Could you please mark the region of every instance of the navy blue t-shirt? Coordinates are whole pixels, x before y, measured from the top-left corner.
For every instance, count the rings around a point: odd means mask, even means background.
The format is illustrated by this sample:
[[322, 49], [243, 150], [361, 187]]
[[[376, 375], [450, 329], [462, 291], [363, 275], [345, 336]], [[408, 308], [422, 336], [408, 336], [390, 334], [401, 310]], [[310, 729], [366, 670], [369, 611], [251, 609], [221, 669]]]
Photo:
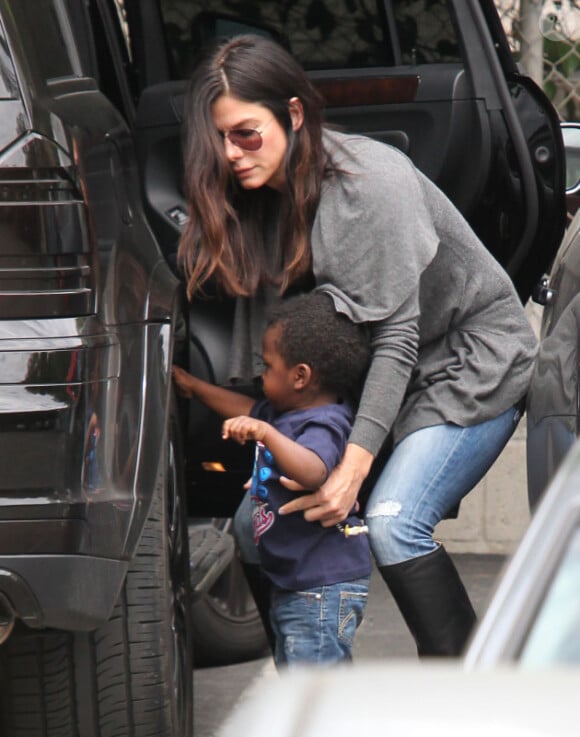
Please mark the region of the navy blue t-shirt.
[[[325, 528], [317, 522], [306, 522], [302, 512], [279, 516], [278, 509], [298, 495], [278, 483], [281, 473], [271, 452], [262, 443], [257, 443], [251, 490], [254, 534], [264, 572], [278, 587], [288, 590], [296, 590], [346, 581], [369, 575], [371, 571], [370, 551], [366, 534], [346, 537], [336, 526]], [[266, 399], [254, 404], [251, 412], [252, 416], [270, 423], [280, 432], [316, 453], [323, 460], [329, 474], [342, 458], [352, 426], [353, 416], [351, 408], [345, 404], [329, 404], [309, 409], [277, 413]], [[341, 524], [354, 526], [362, 523], [359, 518], [352, 514]]]

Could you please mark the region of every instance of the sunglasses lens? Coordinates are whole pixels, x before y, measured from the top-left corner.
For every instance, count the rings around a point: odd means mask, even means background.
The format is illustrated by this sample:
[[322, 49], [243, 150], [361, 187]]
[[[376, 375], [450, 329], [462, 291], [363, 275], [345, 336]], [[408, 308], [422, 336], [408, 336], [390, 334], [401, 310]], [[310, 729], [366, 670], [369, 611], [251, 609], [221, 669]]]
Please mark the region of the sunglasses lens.
[[237, 129], [229, 131], [228, 136], [229, 139], [232, 144], [244, 150], [251, 151], [256, 151], [262, 146], [262, 139], [260, 134], [257, 130], [249, 129]]

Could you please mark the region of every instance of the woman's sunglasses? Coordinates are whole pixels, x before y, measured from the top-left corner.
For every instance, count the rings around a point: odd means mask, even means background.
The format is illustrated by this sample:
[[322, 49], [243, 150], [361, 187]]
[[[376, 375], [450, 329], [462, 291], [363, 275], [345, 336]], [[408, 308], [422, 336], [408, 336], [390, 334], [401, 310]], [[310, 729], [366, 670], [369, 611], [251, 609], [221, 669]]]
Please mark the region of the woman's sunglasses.
[[268, 122], [263, 125], [262, 129], [242, 128], [235, 129], [222, 133], [223, 139], [228, 139], [230, 143], [239, 148], [246, 151], [257, 151], [262, 147], [263, 143], [262, 135], [264, 131], [274, 118], [271, 118]]

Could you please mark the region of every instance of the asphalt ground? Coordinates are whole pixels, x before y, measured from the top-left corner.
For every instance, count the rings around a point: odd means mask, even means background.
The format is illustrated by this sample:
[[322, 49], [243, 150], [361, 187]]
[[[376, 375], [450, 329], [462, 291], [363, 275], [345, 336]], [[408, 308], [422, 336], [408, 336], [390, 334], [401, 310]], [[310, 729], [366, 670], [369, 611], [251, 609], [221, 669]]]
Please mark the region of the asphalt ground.
[[[265, 684], [269, 679], [277, 677], [271, 657], [242, 664], [217, 668], [197, 669], [194, 674], [194, 737], [216, 737], [220, 726], [238, 704]], [[417, 658], [415, 646], [395, 603], [378, 573], [375, 569], [372, 576], [369, 599], [364, 620], [357, 632], [354, 649], [354, 661], [398, 658]], [[476, 613], [480, 616], [484, 613], [506, 560], [505, 556], [486, 554], [452, 554], [453, 558], [472, 601]]]

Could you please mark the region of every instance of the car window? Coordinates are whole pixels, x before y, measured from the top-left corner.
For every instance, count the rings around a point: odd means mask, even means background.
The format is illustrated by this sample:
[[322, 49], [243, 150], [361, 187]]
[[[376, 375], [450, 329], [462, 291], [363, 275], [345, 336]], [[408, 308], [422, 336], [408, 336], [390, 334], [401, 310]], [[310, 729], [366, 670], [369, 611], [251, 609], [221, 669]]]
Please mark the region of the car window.
[[532, 667], [560, 664], [580, 664], [580, 528], [576, 528], [573, 534], [533, 624], [520, 655], [520, 665]]
[[396, 33], [401, 55], [400, 64], [417, 64], [450, 63], [462, 61], [458, 39], [449, 8], [449, 3], [444, 0], [437, 0], [425, 3], [414, 0], [393, 0]]
[[113, 0], [113, 6], [117, 15], [120, 31], [121, 31], [120, 36], [123, 38], [124, 50], [129, 60], [131, 57], [131, 43], [129, 27], [127, 21], [124, 0]]
[[173, 78], [178, 79], [189, 78], [194, 51], [210, 40], [242, 33], [257, 33], [271, 36], [287, 47], [307, 70], [346, 68], [364, 68], [405, 64], [452, 62], [460, 60], [459, 46], [445, 0], [424, 3], [407, 0], [395, 0], [389, 4], [381, 0], [297, 0], [291, 3], [255, 1], [236, 3], [226, 0], [161, 0], [160, 6], [171, 56]]
[[119, 0], [114, 0], [109, 3], [94, 3], [90, 5], [99, 87], [128, 122], [132, 120], [133, 114], [133, 101], [136, 97], [136, 91], [133, 87], [134, 81], [134, 70], [131, 61], [130, 35], [125, 15], [123, 3]]
[[26, 30], [21, 35], [21, 42], [25, 47], [26, 57], [33, 63], [38, 74], [47, 81], [70, 77], [78, 77], [82, 74], [80, 61], [74, 42], [63, 0], [13, 0], [10, 4], [10, 11], [17, 23], [17, 27]]
[[0, 99], [8, 99], [18, 97], [18, 87], [15, 73], [6, 40], [4, 30], [0, 23]]

